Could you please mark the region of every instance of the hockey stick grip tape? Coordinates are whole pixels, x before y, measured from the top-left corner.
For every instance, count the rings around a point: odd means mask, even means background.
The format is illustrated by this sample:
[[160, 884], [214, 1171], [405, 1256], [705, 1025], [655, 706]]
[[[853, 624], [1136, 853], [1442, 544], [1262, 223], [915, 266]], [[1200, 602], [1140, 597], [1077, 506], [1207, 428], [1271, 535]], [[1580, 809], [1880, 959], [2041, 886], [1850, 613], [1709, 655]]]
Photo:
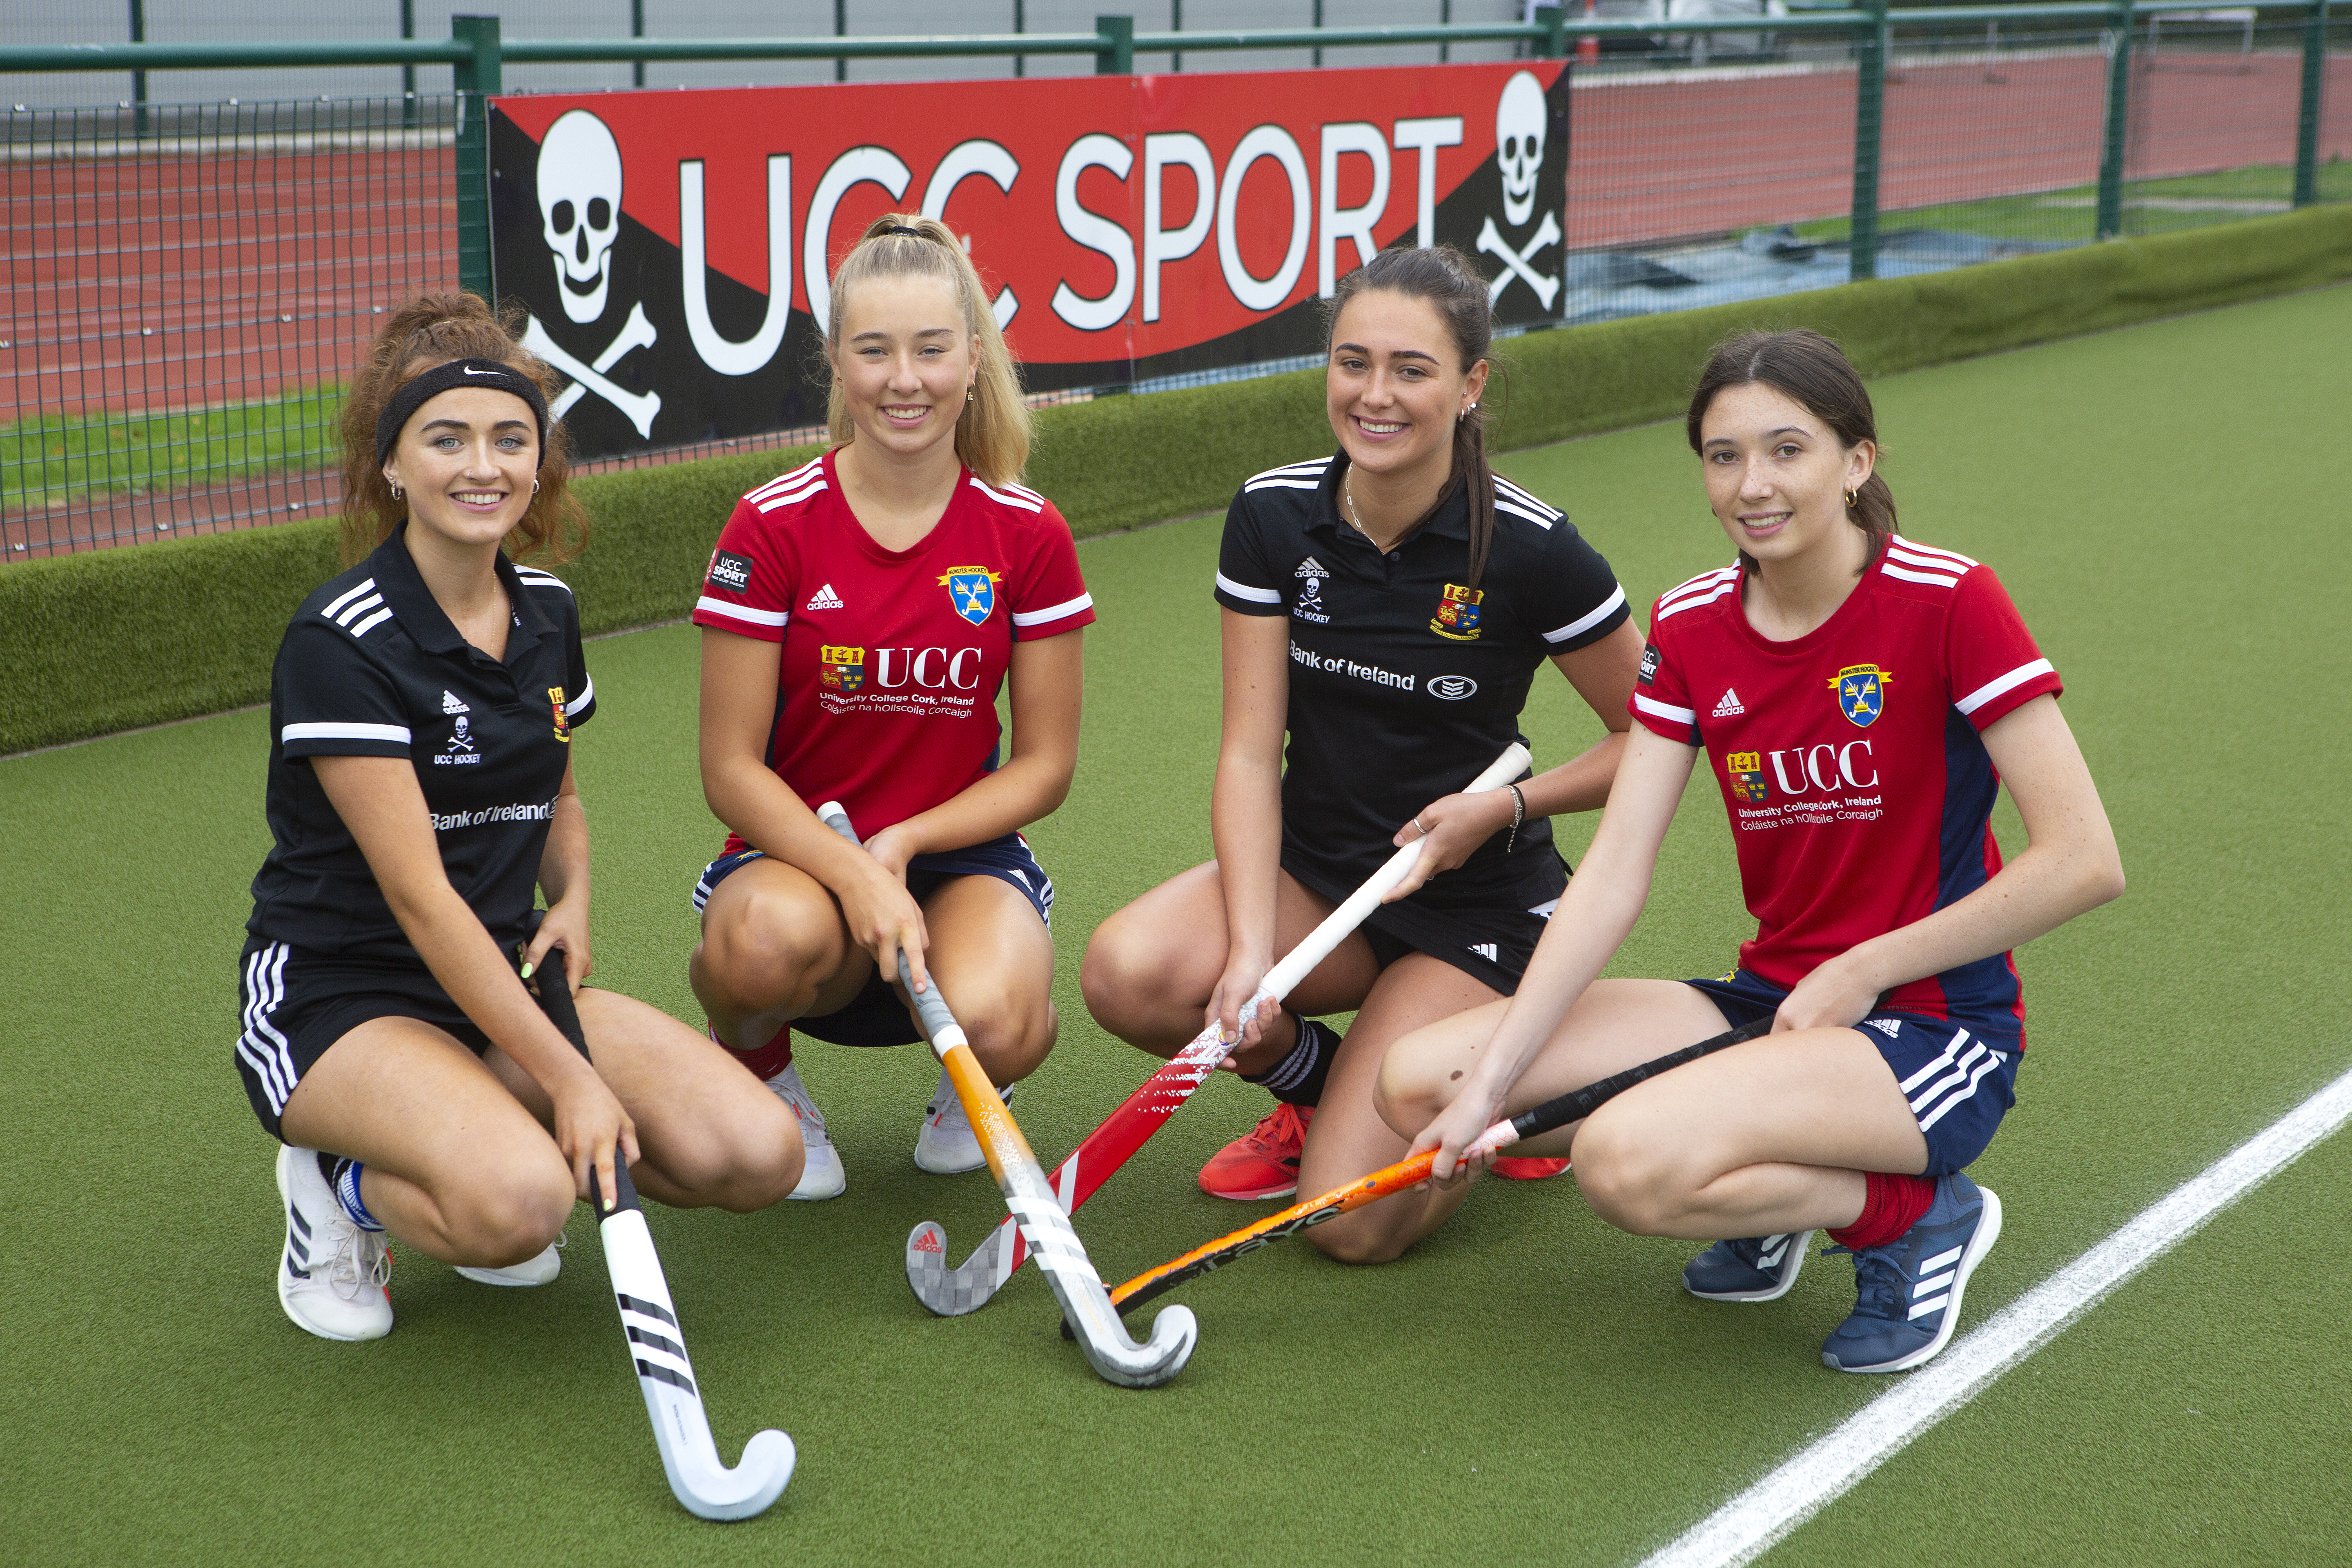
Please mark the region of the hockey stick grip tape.
[[[935, 984], [918, 993], [915, 987], [909, 963], [902, 947], [898, 953], [898, 973], [937, 1053], [942, 1056], [955, 1047], [969, 1044], [966, 1037], [950, 1012]], [[816, 815], [824, 825], [855, 847], [861, 842], [839, 801], [828, 801], [817, 808]]]
[[[1700, 1058], [1770, 1032], [1774, 1016], [1769, 1016], [1632, 1068], [1544, 1102], [1507, 1121], [1515, 1142], [1533, 1137], [1586, 1117], [1616, 1096], [1656, 1076]], [[1479, 1143], [1484, 1146], [1496, 1130], [1491, 1129]]]
[[[541, 967], [534, 977], [539, 1005], [560, 1033], [587, 1059], [592, 1060], [569, 982], [567, 966], [562, 962]], [[625, 1161], [616, 1147], [614, 1164], [616, 1202], [612, 1210], [605, 1209], [593, 1164], [589, 1175], [592, 1207], [601, 1221], [619, 1214], [642, 1208]]]

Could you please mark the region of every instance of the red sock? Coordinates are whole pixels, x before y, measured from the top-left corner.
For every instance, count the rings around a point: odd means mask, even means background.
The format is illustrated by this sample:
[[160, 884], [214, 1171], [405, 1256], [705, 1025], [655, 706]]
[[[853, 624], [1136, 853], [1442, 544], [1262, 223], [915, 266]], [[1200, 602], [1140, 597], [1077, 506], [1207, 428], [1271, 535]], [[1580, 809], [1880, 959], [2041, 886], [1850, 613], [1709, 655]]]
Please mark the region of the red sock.
[[1851, 1225], [1826, 1232], [1836, 1244], [1853, 1249], [1886, 1245], [1907, 1232], [1932, 1205], [1937, 1183], [1925, 1177], [1865, 1172], [1866, 1194], [1862, 1215]]
[[765, 1045], [750, 1051], [739, 1051], [719, 1040], [715, 1029], [710, 1037], [764, 1084], [792, 1064], [793, 1057], [790, 1030], [786, 1025]]

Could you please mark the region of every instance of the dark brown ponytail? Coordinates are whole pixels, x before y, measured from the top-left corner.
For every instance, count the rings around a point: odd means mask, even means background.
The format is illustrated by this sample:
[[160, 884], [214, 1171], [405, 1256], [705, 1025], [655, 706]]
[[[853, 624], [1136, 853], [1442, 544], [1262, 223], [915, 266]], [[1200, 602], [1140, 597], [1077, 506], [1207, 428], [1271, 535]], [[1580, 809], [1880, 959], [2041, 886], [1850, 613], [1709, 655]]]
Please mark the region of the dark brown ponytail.
[[[1686, 437], [1694, 453], [1702, 451], [1701, 423], [1715, 396], [1729, 386], [1763, 384], [1782, 394], [1824, 422], [1848, 449], [1865, 440], [1877, 445], [1874, 406], [1861, 377], [1833, 342], [1816, 331], [1801, 329], [1775, 332], [1750, 331], [1722, 341], [1712, 352], [1695, 391], [1686, 415]], [[1868, 537], [1868, 562], [1874, 562], [1896, 530], [1896, 507], [1890, 489], [1874, 465], [1871, 476], [1858, 488], [1847, 508], [1847, 518]], [[1752, 570], [1756, 563], [1742, 551], [1741, 563]]]
[[[1327, 353], [1341, 311], [1349, 300], [1368, 289], [1382, 289], [1431, 303], [1445, 324], [1456, 349], [1460, 370], [1465, 374], [1480, 361], [1494, 362], [1490, 349], [1493, 329], [1488, 284], [1464, 253], [1449, 245], [1418, 248], [1395, 248], [1381, 252], [1369, 263], [1345, 275], [1336, 286], [1327, 319]], [[1494, 479], [1486, 451], [1484, 406], [1473, 405], [1457, 420], [1453, 437], [1453, 473], [1467, 489], [1469, 548], [1465, 586], [1477, 588], [1491, 550], [1495, 526]]]

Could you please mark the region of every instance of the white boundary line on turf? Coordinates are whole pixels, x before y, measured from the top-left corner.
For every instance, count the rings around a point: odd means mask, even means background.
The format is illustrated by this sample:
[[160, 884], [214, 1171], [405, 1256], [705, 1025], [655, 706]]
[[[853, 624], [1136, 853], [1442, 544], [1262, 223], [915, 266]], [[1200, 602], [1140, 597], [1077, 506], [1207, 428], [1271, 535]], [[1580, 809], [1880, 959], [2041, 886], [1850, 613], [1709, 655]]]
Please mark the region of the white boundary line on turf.
[[1727, 1503], [1685, 1535], [1644, 1561], [1642, 1568], [1729, 1568], [1748, 1563], [1866, 1477], [1871, 1471], [2226, 1207], [2334, 1132], [2352, 1116], [2352, 1072], [2347, 1072], [2286, 1115], [2162, 1199], [1953, 1346]]

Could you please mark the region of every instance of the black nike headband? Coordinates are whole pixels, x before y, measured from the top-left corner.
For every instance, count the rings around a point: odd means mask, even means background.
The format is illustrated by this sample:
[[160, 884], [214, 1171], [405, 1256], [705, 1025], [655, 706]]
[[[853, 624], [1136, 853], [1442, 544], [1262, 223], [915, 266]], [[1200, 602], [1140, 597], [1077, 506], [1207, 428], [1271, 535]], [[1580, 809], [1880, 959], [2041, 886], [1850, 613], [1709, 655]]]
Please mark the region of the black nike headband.
[[376, 424], [376, 462], [380, 468], [409, 418], [430, 398], [463, 385], [508, 392], [522, 399], [530, 408], [536, 421], [541, 460], [545, 455], [549, 411], [543, 394], [532, 380], [499, 361], [471, 358], [444, 363], [403, 384], [389, 401]]

